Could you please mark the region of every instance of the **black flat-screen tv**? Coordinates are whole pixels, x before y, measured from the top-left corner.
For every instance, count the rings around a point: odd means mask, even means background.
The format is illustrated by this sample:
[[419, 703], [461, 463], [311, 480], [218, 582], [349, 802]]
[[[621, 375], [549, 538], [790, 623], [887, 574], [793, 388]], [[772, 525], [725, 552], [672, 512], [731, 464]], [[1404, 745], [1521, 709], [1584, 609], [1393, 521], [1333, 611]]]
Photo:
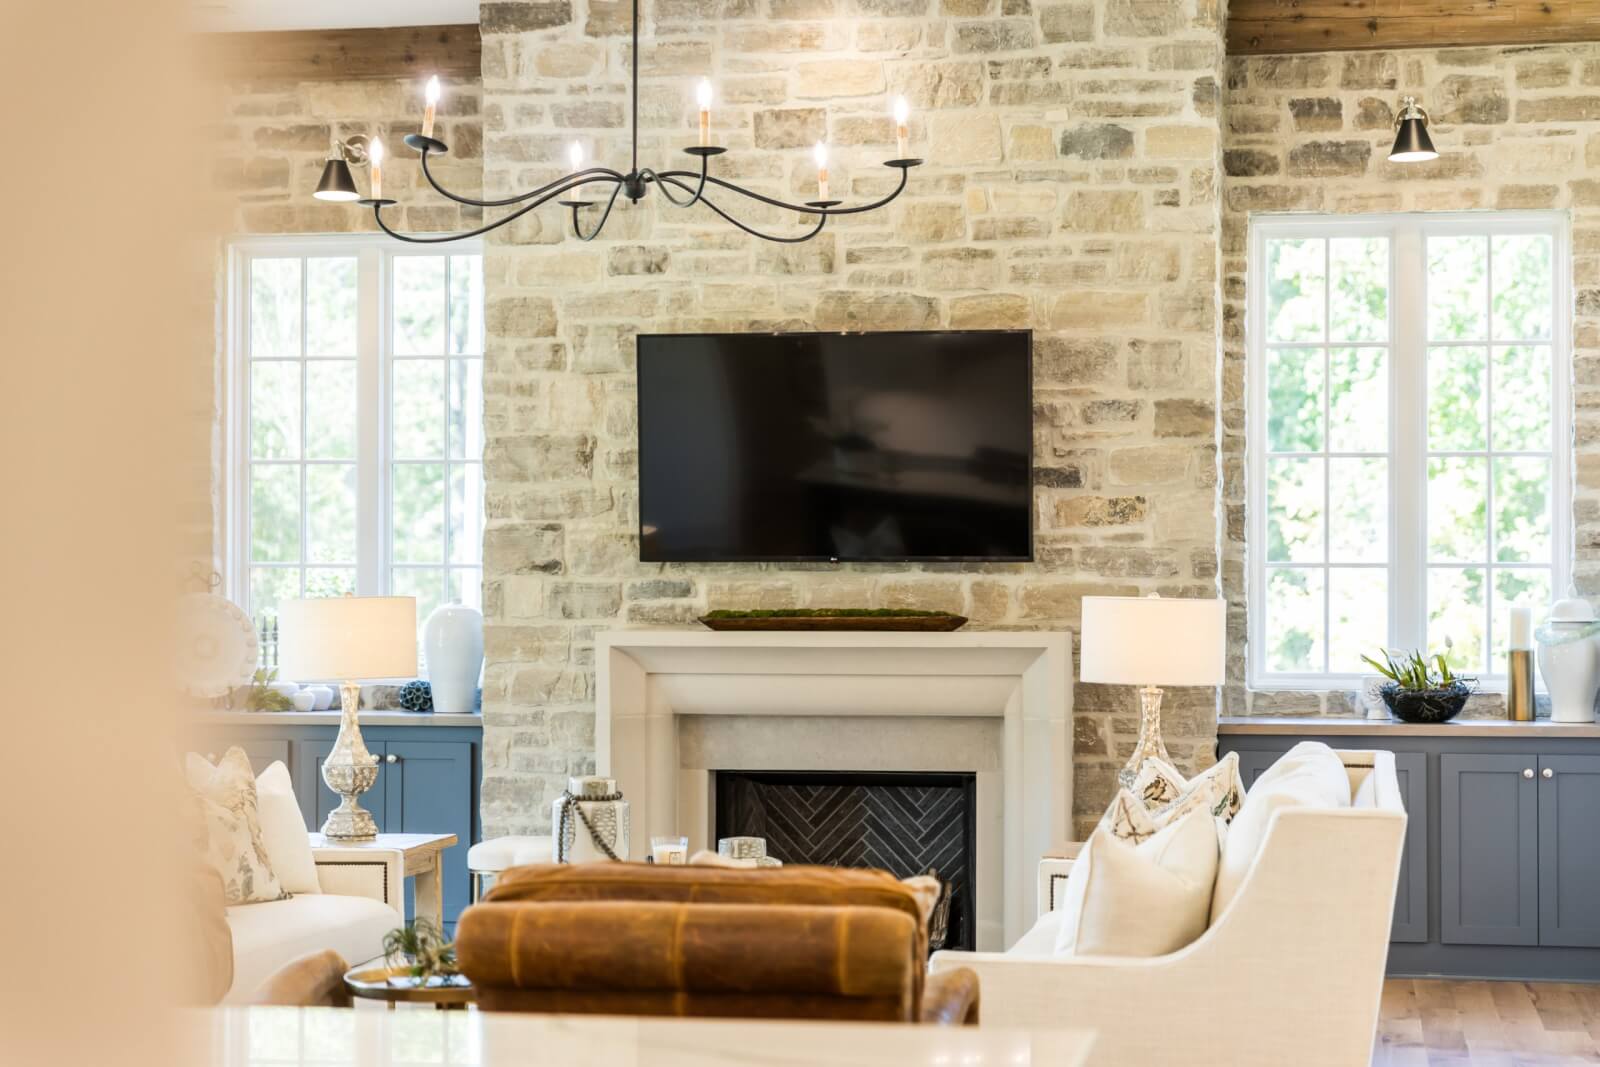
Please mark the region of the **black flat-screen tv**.
[[639, 335], [637, 343], [637, 381], [640, 559], [649, 562], [777, 561], [1027, 561], [1032, 559], [1032, 466], [1031, 331], [951, 331], [931, 332]]

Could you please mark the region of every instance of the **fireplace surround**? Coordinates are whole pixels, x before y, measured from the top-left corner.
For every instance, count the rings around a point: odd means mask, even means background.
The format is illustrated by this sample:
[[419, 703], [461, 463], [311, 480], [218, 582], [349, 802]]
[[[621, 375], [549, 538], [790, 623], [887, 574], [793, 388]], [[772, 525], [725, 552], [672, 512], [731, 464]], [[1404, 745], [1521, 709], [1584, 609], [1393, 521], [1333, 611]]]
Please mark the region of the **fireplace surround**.
[[879, 772], [971, 774], [973, 778], [975, 944], [983, 950], [1006, 948], [1030, 926], [1035, 912], [1035, 869], [1040, 856], [1069, 838], [1072, 793], [1070, 635], [1060, 632], [854, 633], [722, 633], [669, 630], [606, 631], [596, 635], [596, 772], [616, 779], [632, 805], [633, 840], [646, 842], [651, 835], [687, 834], [692, 850], [716, 845], [714, 772]]

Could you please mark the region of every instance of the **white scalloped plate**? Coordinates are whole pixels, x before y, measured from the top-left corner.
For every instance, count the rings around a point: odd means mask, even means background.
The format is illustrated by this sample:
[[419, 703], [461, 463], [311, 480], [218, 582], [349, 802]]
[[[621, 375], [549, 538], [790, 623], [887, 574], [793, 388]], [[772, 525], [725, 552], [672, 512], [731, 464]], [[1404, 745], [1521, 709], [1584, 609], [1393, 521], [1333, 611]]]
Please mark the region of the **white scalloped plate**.
[[251, 620], [242, 610], [226, 598], [210, 593], [195, 593], [184, 595], [179, 605], [176, 655], [177, 677], [187, 695], [199, 698], [220, 697], [252, 680], [259, 651], [259, 642]]

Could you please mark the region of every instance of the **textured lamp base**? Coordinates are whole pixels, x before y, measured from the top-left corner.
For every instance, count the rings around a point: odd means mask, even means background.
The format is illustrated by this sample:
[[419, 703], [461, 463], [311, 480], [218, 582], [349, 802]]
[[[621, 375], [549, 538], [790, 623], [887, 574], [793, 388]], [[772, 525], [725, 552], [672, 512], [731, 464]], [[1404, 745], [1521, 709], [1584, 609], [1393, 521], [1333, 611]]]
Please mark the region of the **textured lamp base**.
[[341, 685], [341, 726], [332, 750], [323, 763], [322, 776], [327, 785], [342, 798], [340, 806], [328, 814], [322, 828], [323, 834], [331, 841], [357, 842], [375, 840], [378, 830], [373, 816], [359, 805], [356, 798], [375, 784], [378, 774], [377, 759], [366, 748], [360, 731], [357, 713], [360, 697], [359, 684], [347, 682]]
[[1163, 690], [1157, 687], [1142, 687], [1138, 690], [1141, 710], [1140, 735], [1134, 752], [1127, 764], [1119, 771], [1117, 777], [1120, 785], [1132, 788], [1142, 766], [1147, 759], [1155, 757], [1170, 764], [1171, 759], [1164, 745], [1161, 734], [1160, 713]]

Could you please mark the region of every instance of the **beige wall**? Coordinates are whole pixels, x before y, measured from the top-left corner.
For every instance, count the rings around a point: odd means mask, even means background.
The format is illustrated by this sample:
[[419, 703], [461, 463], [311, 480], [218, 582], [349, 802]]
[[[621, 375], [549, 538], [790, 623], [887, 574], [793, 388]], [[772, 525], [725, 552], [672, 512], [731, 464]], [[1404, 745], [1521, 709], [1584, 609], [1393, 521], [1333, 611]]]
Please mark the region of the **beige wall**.
[[[1216, 587], [1216, 425], [1220, 12], [1207, 0], [1031, 3], [1015, 0], [660, 0], [644, 5], [641, 164], [671, 167], [695, 135], [694, 82], [706, 74], [717, 84], [716, 137], [731, 148], [716, 169], [765, 192], [800, 199], [815, 195], [809, 145], [825, 136], [835, 147], [833, 189], [859, 201], [886, 189], [881, 161], [894, 153], [888, 101], [903, 92], [913, 105], [912, 154], [928, 159], [893, 209], [833, 224], [819, 239], [793, 248], [751, 240], [708, 214], [648, 202], [616, 212], [601, 239], [585, 245], [564, 234], [565, 213], [544, 210], [496, 235], [486, 255], [488, 313], [485, 760], [483, 814], [486, 834], [540, 830], [566, 776], [594, 766], [592, 634], [607, 627], [691, 624], [708, 607], [859, 605], [952, 608], [981, 628], [1076, 628], [1083, 593], [1213, 594]], [[657, 566], [637, 562], [633, 337], [639, 331], [1031, 327], [1035, 332], [1036, 564], [1002, 566]], [[627, 159], [627, 5], [553, 0], [483, 5], [486, 188], [496, 196], [556, 177], [574, 137], [613, 166]], [[1133, 693], [1083, 686], [1077, 692], [1078, 813], [1097, 816], [1137, 730]], [[1168, 739], [1184, 764], [1211, 761], [1215, 698], [1205, 691], [1169, 694]]]
[[[1348, 213], [1485, 209], [1561, 209], [1572, 213], [1574, 326], [1575, 576], [1580, 592], [1600, 596], [1600, 249], [1600, 43], [1540, 47], [1482, 48], [1238, 58], [1228, 60], [1224, 110], [1224, 356], [1221, 385], [1225, 514], [1223, 585], [1230, 602], [1230, 686], [1223, 697], [1228, 711], [1261, 714], [1355, 714], [1353, 693], [1245, 693], [1244, 686], [1246, 488], [1244, 483], [1246, 240], [1249, 213], [1294, 211]], [[1441, 158], [1428, 164], [1389, 164], [1393, 111], [1404, 94], [1415, 95], [1433, 116], [1431, 133]], [[1473, 701], [1476, 713], [1499, 714], [1501, 699], [1487, 695]]]

